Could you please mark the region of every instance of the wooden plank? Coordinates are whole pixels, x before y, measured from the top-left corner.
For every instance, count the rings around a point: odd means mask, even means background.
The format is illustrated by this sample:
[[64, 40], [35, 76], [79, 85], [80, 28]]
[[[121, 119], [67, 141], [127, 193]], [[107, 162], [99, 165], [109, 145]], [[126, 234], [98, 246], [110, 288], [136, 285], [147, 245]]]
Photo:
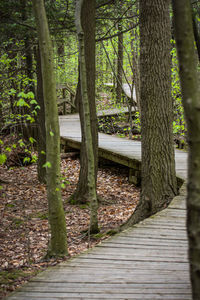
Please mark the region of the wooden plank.
[[[111, 290], [114, 289], [114, 293], [118, 294], [123, 292], [123, 290], [125, 290], [125, 294], [138, 294], [145, 293], [149, 295], [156, 291], [152, 291], [152, 286], [146, 284], [144, 287], [137, 287], [135, 286], [131, 287], [127, 285], [122, 287], [118, 285], [109, 285], [103, 284], [105, 285], [99, 285], [99, 286], [95, 284], [92, 286], [87, 287], [85, 283], [84, 286], [80, 286], [80, 284], [76, 284], [76, 290], [80, 293], [91, 293], [91, 289], [95, 290], [96, 294], [110, 293]], [[74, 293], [74, 285], [72, 288], [71, 283], [63, 283], [63, 285], [56, 286], [52, 287], [52, 283], [41, 286], [30, 286], [25, 288], [24, 291], [29, 292], [40, 292], [57, 293], [58, 291], [61, 293]], [[174, 289], [157, 287], [156, 292], [162, 295], [171, 294], [169, 295], [183, 294], [188, 295], [190, 294], [189, 290], [182, 285], [181, 291], [180, 288], [173, 287], [173, 288]], [[169, 283], [168, 286], [170, 287]]]
[[[127, 114], [129, 112], [128, 107], [121, 107], [120, 109], [116, 108], [103, 110], [97, 111], [97, 116], [100, 117], [110, 116], [123, 114]], [[131, 110], [133, 112], [137, 111], [137, 108], [136, 107], [132, 107]]]
[[90, 289], [91, 287], [102, 290], [102, 288], [107, 289], [139, 289], [146, 289], [150, 290], [151, 288], [156, 289], [160, 289], [161, 291], [165, 290], [169, 290], [172, 295], [177, 290], [180, 294], [180, 290], [182, 290], [186, 292], [184, 293], [189, 293], [190, 286], [189, 284], [181, 283], [162, 283], [158, 284], [146, 283], [121, 283], [123, 284], [115, 283], [107, 283], [103, 282], [97, 283], [92, 282], [90, 283], [85, 283], [79, 282], [81, 283], [77, 283], [69, 282], [71, 283], [63, 282], [41, 282], [37, 281], [37, 286], [35, 285], [35, 281], [34, 281], [27, 283], [24, 290], [30, 290], [31, 288], [34, 290], [44, 289], [47, 287], [53, 290], [54, 288], [61, 289], [67, 288], [71, 289], [75, 288], [80, 289]]
[[122, 251], [122, 249], [131, 249], [131, 251], [134, 251], [139, 249], [142, 252], [148, 249], [148, 250], [155, 251], [159, 249], [159, 251], [178, 252], [180, 251], [185, 253], [185, 247], [180, 247], [180, 245], [159, 245], [159, 243], [156, 245], [136, 245], [124, 243], [118, 244], [120, 243], [104, 243], [102, 244], [97, 246], [97, 250], [99, 248], [106, 248], [106, 249], [110, 248], [114, 250], [115, 251], [114, 249], [118, 249], [118, 251]]
[[189, 282], [189, 274], [182, 271], [178, 272], [173, 271], [166, 274], [155, 273], [151, 271], [152, 272], [147, 273], [148, 270], [145, 272], [137, 274], [137, 272], [133, 274], [130, 269], [124, 272], [120, 269], [117, 273], [115, 272], [111, 272], [107, 273], [107, 272], [99, 274], [97, 271], [93, 273], [91, 268], [90, 273], [78, 274], [80, 273], [68, 273], [66, 268], [65, 272], [58, 271], [60, 272], [44, 272], [37, 276], [37, 281], [60, 282], [92, 282], [97, 283], [101, 282], [110, 283], [114, 282], [117, 283], [130, 283], [134, 282], [135, 283], [140, 282], [147, 283], [153, 282], [160, 283], [164, 282], [169, 283], [173, 282], [174, 283], [178, 283]]
[[38, 292], [32, 293], [19, 293], [19, 297], [14, 296], [9, 299], [14, 300], [31, 300], [35, 299], [39, 300], [46, 299], [50, 300], [61, 299], [108, 299], [108, 295], [110, 299], [110, 297], [114, 297], [114, 299], [131, 299], [140, 300], [138, 299], [147, 300], [145, 299], [152, 300], [191, 300], [190, 296], [187, 294], [171, 294], [159, 295], [159, 293], [155, 294], [156, 293], [150, 295], [148, 294], [144, 294], [144, 292], [136, 294], [129, 294], [124, 292], [122, 293], [115, 293], [112, 291], [105, 293], [97, 294], [99, 293], [94, 293], [86, 294], [88, 293], [81, 294], [77, 292], [78, 293], [59, 293], [59, 290], [56, 294], [50, 293], [36, 293]]
[[64, 268], [71, 268], [69, 267], [78, 268], [89, 269], [93, 268], [98, 270], [101, 268], [112, 268], [112, 270], [118, 272], [118, 269], [123, 269], [130, 270], [128, 269], [143, 270], [159, 270], [159, 271], [164, 269], [170, 271], [182, 271], [189, 272], [189, 266], [188, 262], [172, 262], [170, 261], [166, 262], [160, 261], [162, 262], [154, 261], [142, 261], [136, 260], [131, 263], [131, 265], [129, 261], [124, 261], [122, 262], [118, 260], [101, 260], [94, 258], [87, 258], [83, 259], [79, 260], [79, 259], [69, 263], [67, 266], [61, 266]]

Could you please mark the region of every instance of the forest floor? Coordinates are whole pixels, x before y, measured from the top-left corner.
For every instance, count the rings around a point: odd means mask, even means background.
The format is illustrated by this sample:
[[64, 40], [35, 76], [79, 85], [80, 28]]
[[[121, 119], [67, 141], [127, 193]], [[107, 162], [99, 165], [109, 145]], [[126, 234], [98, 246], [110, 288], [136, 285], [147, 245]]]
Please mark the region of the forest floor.
[[[42, 270], [54, 265], [62, 260], [52, 259], [48, 261], [44, 261], [44, 256], [47, 250], [49, 234], [46, 192], [46, 187], [38, 182], [37, 177], [37, 168], [35, 164], [29, 166], [25, 167], [12, 168], [0, 167], [0, 179], [7, 183], [1, 183], [0, 198], [0, 279], [1, 286], [0, 291], [0, 299], [4, 298], [8, 293], [14, 290]], [[94, 246], [107, 237], [103, 233], [109, 229], [114, 228], [127, 220], [134, 210], [137, 204], [139, 197], [139, 189], [128, 182], [128, 173], [126, 169], [113, 166], [105, 167], [100, 167], [98, 173], [98, 195], [102, 197], [104, 201], [99, 206], [98, 215], [101, 232], [89, 240], [83, 232], [88, 228], [89, 222], [89, 207], [86, 205], [69, 205], [68, 199], [75, 189], [78, 180], [79, 170], [79, 159], [70, 158], [62, 159], [62, 175], [67, 179], [68, 183], [62, 192], [62, 196], [66, 215], [66, 220], [68, 235], [68, 245], [70, 256], [76, 255]]]

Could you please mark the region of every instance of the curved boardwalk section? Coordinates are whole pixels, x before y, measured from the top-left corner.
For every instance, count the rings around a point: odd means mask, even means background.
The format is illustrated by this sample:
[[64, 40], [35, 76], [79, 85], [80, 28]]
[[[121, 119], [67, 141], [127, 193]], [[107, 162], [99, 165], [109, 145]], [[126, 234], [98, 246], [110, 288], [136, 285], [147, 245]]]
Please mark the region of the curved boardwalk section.
[[[55, 267], [51, 268], [37, 276], [30, 282], [9, 297], [9, 300], [28, 300], [83, 299], [105, 299], [164, 300], [192, 300], [189, 276], [189, 265], [187, 255], [187, 240], [185, 223], [186, 215], [185, 202], [186, 188], [184, 183], [181, 189], [180, 195], [175, 198], [168, 208], [147, 219], [131, 228], [106, 240], [94, 248], [70, 260]], [[177, 167], [177, 172], [180, 176], [185, 177], [186, 171], [186, 154], [181, 151], [180, 156], [176, 153]], [[74, 125], [73, 129], [68, 137], [71, 139], [77, 127], [77, 122], [73, 121]], [[139, 143], [136, 148], [137, 148], [133, 158], [136, 159], [139, 152]], [[75, 140], [80, 138], [80, 131], [78, 136], [73, 136]], [[62, 136], [63, 125], [61, 119], [61, 132]], [[110, 141], [108, 145], [112, 144], [116, 146], [115, 142]], [[129, 149], [130, 155], [134, 150]], [[121, 139], [123, 145], [127, 145]], [[122, 147], [120, 142], [118, 149]], [[108, 151], [114, 151], [108, 147]], [[68, 135], [65, 130], [65, 137]], [[124, 150], [125, 155], [128, 153]]]

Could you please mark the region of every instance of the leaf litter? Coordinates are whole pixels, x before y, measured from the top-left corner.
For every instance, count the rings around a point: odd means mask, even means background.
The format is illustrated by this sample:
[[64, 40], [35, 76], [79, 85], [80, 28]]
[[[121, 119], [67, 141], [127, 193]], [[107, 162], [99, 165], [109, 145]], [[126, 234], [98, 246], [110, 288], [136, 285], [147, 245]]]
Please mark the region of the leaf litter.
[[[8, 169], [2, 166], [0, 168], [0, 177], [3, 183], [0, 192], [0, 281], [1, 285], [0, 292], [0, 299], [6, 296], [9, 292], [13, 291], [39, 272], [68, 258], [44, 260], [48, 245], [49, 237], [48, 214], [46, 191], [46, 187], [37, 180], [37, 168], [36, 163], [26, 167]], [[68, 158], [62, 159], [61, 165], [62, 175], [69, 182], [62, 191], [62, 196], [66, 217], [66, 221], [68, 240], [68, 248], [70, 256], [74, 256], [94, 246], [107, 237], [103, 233], [118, 226], [126, 221], [133, 212], [137, 204], [139, 197], [139, 189], [128, 182], [128, 175], [127, 170], [123, 167], [109, 166], [100, 167], [98, 173], [97, 193], [102, 200], [99, 206], [98, 214], [99, 224], [102, 234], [99, 234], [89, 240], [84, 231], [88, 229], [90, 214], [88, 205], [70, 205], [67, 200], [74, 191], [78, 180], [79, 172], [79, 159]]]

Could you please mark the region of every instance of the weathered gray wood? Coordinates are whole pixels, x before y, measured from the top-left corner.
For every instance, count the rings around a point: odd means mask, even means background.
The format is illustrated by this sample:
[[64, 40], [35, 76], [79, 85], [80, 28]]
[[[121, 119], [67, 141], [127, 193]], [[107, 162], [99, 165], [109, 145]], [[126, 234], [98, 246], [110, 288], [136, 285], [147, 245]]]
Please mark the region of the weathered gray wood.
[[[31, 294], [28, 299], [29, 300], [37, 299], [38, 300], [46, 299], [50, 300], [63, 299], [83, 299], [81, 300], [88, 299], [110, 299], [110, 297], [112, 297], [111, 299], [120, 299], [127, 300], [125, 299], [142, 300], [164, 300], [162, 299], [171, 300], [191, 300], [190, 296], [186, 294], [168, 294], [160, 295], [159, 293], [155, 294], [144, 294], [144, 290], [143, 293], [133, 294], [122, 293], [122, 294], [111, 292], [113, 291], [108, 291], [108, 292], [104, 294], [92, 293], [89, 294], [85, 293], [67, 293], [69, 294], [63, 293], [31, 293]], [[26, 296], [22, 292], [18, 297], [14, 296], [9, 299], [16, 300], [27, 300]]]
[[[127, 107], [123, 107], [119, 109], [117, 108], [109, 109], [98, 111], [97, 112], [97, 116], [99, 117], [110, 116], [123, 114], [127, 114], [129, 112]], [[132, 112], [135, 112], [136, 110], [135, 106], [134, 108], [133, 106], [131, 109]]]
[[103, 268], [111, 268], [117, 271], [119, 270], [117, 269], [121, 269], [148, 270], [161, 270], [165, 269], [169, 271], [184, 271], [189, 272], [189, 269], [188, 262], [174, 262], [172, 263], [171, 261], [167, 262], [150, 261], [134, 261], [131, 265], [129, 261], [123, 261], [123, 262], [116, 260], [110, 261], [112, 260], [99, 260], [95, 258], [89, 258], [79, 261], [81, 260], [77, 260], [74, 262], [69, 264], [66, 268], [71, 267], [75, 270], [77, 271], [78, 268], [90, 269], [92, 268], [96, 269]]

